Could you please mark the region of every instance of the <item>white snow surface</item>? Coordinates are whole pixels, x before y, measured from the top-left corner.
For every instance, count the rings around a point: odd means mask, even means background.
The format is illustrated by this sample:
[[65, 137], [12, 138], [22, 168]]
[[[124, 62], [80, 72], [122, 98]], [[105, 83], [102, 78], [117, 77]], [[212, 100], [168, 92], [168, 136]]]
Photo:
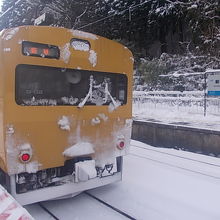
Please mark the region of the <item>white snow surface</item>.
[[[124, 158], [123, 171], [123, 181], [88, 191], [89, 193], [116, 208], [132, 216], [134, 219], [147, 220], [220, 220], [220, 211], [219, 207], [220, 199], [220, 159], [213, 157], [173, 149], [161, 148], [156, 148], [136, 141], [132, 141], [130, 154]], [[128, 219], [123, 216], [95, 200], [87, 195], [83, 193], [76, 197], [68, 199], [44, 202], [44, 206], [56, 216], [59, 220], [86, 219]], [[37, 205], [32, 205], [26, 207], [36, 220], [49, 220], [50, 216]]]
[[8, 125], [7, 128], [6, 133], [10, 135], [11, 133], [11, 135], [14, 134], [15, 131], [13, 125]]
[[101, 123], [101, 119], [100, 121], [99, 117], [96, 117], [92, 119], [91, 122], [92, 125], [100, 124]]
[[108, 110], [110, 113], [117, 109], [120, 105], [121, 107], [121, 102], [117, 100], [115, 102], [115, 104], [114, 104], [111, 102], [108, 107]]
[[90, 49], [90, 45], [87, 43], [80, 41], [73, 41], [71, 44], [71, 45], [75, 50], [82, 51], [89, 51]]
[[67, 116], [62, 116], [62, 117], [58, 122], [59, 127], [63, 130], [67, 130], [70, 131], [70, 122]]
[[63, 153], [64, 156], [69, 157], [81, 156], [91, 154], [95, 152], [93, 148], [93, 145], [91, 143], [87, 142], [80, 142], [66, 149]]
[[76, 37], [84, 38], [88, 39], [97, 40], [98, 38], [96, 35], [89, 33], [76, 30], [70, 30], [71, 33]]
[[4, 32], [4, 35], [1, 37], [5, 40], [11, 40], [14, 36], [19, 30], [19, 28], [17, 27], [15, 28], [14, 28], [8, 31], [7, 30], [5, 34]]
[[60, 50], [61, 55], [60, 56], [62, 60], [66, 63], [68, 63], [71, 55], [70, 48], [70, 43], [66, 43]]
[[182, 110], [177, 108], [179, 107], [178, 106], [174, 106], [170, 108], [168, 108], [165, 106], [160, 108], [156, 106], [152, 105], [138, 104], [134, 104], [133, 107], [133, 120], [149, 121], [167, 124], [170, 124], [175, 123], [177, 126], [179, 122], [181, 126], [184, 122], [184, 126], [189, 127], [193, 127], [203, 129], [217, 130], [218, 132], [220, 129], [220, 119], [219, 115], [215, 114], [208, 114], [204, 116], [203, 112], [197, 112], [187, 107]]
[[95, 67], [97, 64], [97, 54], [94, 50], [90, 50], [89, 59], [89, 60], [93, 67]]

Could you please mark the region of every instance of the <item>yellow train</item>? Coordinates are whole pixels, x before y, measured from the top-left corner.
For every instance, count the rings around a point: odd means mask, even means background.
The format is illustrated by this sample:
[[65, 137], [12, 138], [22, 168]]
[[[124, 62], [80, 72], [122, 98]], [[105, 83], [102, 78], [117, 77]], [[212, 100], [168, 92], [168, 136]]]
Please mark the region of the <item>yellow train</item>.
[[122, 176], [122, 157], [128, 152], [131, 133], [132, 119], [131, 121], [133, 56], [127, 48], [118, 43], [93, 34], [70, 29], [51, 27], [25, 26], [4, 30], [0, 34], [0, 179], [0, 183], [23, 205], [56, 198], [61, 198], [75, 193], [121, 180]]

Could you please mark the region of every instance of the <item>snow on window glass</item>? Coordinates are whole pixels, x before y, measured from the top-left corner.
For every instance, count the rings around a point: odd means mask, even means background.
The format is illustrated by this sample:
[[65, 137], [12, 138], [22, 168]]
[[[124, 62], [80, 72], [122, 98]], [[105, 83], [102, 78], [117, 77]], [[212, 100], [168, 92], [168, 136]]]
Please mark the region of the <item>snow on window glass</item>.
[[52, 67], [48, 67], [28, 65], [18, 65], [16, 69], [16, 93], [15, 95], [17, 104], [31, 106], [45, 106], [68, 105], [82, 107], [85, 105], [108, 105], [112, 103], [114, 109], [121, 105], [126, 104], [127, 100], [127, 78], [125, 74], [121, 74], [101, 72], [83, 70], [73, 69], [65, 69]]
[[90, 49], [90, 43], [87, 41], [86, 41], [79, 39], [74, 39], [71, 41], [71, 45], [75, 50], [84, 51], [89, 51]]

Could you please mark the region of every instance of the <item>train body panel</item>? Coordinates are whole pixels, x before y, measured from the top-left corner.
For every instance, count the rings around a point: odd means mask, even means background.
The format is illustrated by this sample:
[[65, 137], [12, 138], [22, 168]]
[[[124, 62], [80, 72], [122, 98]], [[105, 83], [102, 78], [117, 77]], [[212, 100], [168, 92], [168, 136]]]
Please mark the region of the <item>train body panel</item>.
[[6, 159], [4, 143], [4, 117], [3, 119], [4, 111], [4, 75], [2, 61], [3, 63], [3, 50], [2, 41], [0, 41], [0, 61], [1, 59], [0, 68], [0, 168], [6, 171]]
[[[116, 42], [91, 34], [73, 30], [68, 30], [63, 28], [27, 26], [6, 30], [1, 33], [1, 42], [0, 105], [0, 166], [11, 183], [10, 190], [15, 197], [20, 193], [24, 193], [21, 197], [33, 190], [38, 191], [45, 187], [49, 188], [60, 185], [62, 181], [66, 182], [70, 175], [73, 180], [69, 182], [78, 182], [97, 181], [94, 175], [95, 170], [101, 175], [105, 168], [115, 179], [121, 179], [121, 158], [128, 153], [131, 131], [131, 115], [133, 57], [129, 50]], [[82, 189], [91, 188], [88, 182]], [[75, 193], [79, 188], [75, 187], [70, 193]], [[111, 182], [111, 177], [109, 177], [107, 182]], [[60, 196], [66, 196], [62, 192]], [[100, 181], [104, 183], [99, 175]], [[37, 53], [41, 49], [41, 54]]]

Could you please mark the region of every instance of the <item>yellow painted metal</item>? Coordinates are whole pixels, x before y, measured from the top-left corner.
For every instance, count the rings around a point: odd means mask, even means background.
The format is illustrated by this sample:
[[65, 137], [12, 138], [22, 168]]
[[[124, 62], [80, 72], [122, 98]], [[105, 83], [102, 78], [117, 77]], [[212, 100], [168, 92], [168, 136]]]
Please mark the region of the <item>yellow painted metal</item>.
[[[17, 147], [25, 143], [30, 143], [33, 150], [33, 155], [32, 162], [36, 161], [41, 165], [39, 169], [43, 169], [62, 166], [67, 158], [64, 157], [62, 153], [66, 148], [80, 141], [89, 141], [96, 145], [96, 152], [93, 157], [98, 159], [97, 153], [101, 154], [111, 148], [114, 143], [113, 137], [114, 133], [123, 129], [126, 119], [131, 119], [132, 85], [133, 59], [131, 52], [126, 48], [118, 43], [99, 36], [85, 34], [82, 32], [69, 30], [64, 28], [28, 26], [5, 30], [1, 33], [0, 46], [0, 128], [0, 164], [1, 168], [11, 174], [19, 173], [19, 168], [16, 169], [17, 160], [16, 156], [5, 156], [6, 150], [17, 152]], [[126, 74], [128, 78], [128, 89], [127, 104], [120, 107], [111, 113], [108, 110], [108, 106], [84, 106], [82, 109], [75, 106], [25, 106], [17, 105], [15, 101], [15, 69], [18, 64], [27, 64], [56, 67], [75, 69], [79, 68], [87, 70]], [[51, 59], [22, 55], [22, 41], [28, 41], [59, 46], [63, 58], [65, 49], [69, 47], [71, 54], [68, 60], [57, 59]], [[97, 54], [97, 63], [94, 67], [89, 60], [90, 51], [77, 51], [70, 47], [69, 44], [72, 38], [84, 39], [89, 41], [91, 45], [91, 49]], [[67, 116], [71, 121], [71, 131], [60, 130], [57, 122], [63, 116]], [[105, 122], [104, 120], [99, 124], [95, 126], [91, 124], [91, 120], [99, 114], [105, 114], [109, 119]], [[14, 129], [14, 133], [7, 134], [7, 130], [11, 125]]]

